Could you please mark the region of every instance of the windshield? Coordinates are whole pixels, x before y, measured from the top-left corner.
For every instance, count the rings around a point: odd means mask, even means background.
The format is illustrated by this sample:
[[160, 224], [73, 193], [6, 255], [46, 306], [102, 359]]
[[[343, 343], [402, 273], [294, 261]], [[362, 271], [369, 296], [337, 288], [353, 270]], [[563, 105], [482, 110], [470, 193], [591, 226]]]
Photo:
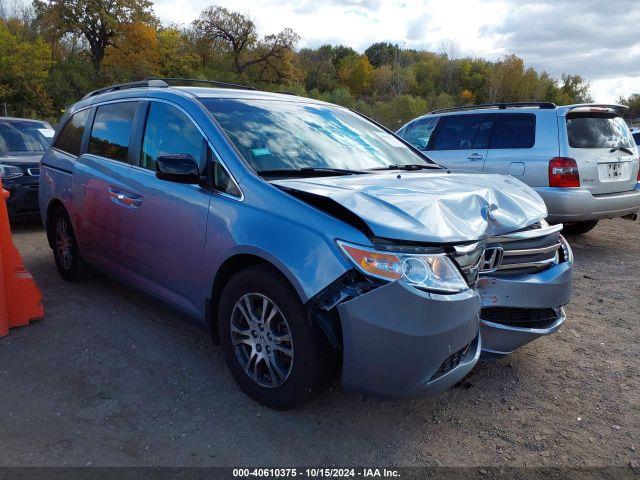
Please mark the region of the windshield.
[[356, 114], [341, 107], [297, 102], [269, 100], [205, 98], [201, 100], [219, 123], [250, 165], [258, 172], [265, 171], [313, 168], [328, 168], [358, 170], [365, 170], [393, 165], [424, 164], [430, 163], [391, 134]]
[[12, 120], [0, 119], [0, 151], [5, 152], [44, 152], [48, 147], [53, 136], [54, 132], [49, 125], [43, 122], [39, 122], [19, 120]]
[[569, 144], [572, 148], [615, 148], [620, 147], [629, 148], [633, 147], [635, 143], [625, 122], [621, 117], [612, 115], [595, 115], [592, 113], [582, 114], [578, 113], [567, 116], [567, 129]]

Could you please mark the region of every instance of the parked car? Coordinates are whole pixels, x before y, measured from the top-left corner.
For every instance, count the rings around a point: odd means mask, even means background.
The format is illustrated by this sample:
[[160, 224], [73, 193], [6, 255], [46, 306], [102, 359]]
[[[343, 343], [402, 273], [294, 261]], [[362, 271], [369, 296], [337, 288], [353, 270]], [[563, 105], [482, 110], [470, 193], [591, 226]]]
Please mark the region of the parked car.
[[38, 217], [38, 201], [39, 163], [53, 136], [54, 131], [49, 123], [42, 121], [18, 118], [0, 117], [0, 178], [5, 189], [9, 191], [10, 196], [7, 202], [8, 211], [11, 218]]
[[403, 126], [397, 133], [438, 163], [456, 171], [499, 173], [511, 175], [534, 188], [544, 200], [549, 211], [548, 220], [552, 223], [565, 223], [564, 232], [575, 234], [585, 233], [594, 228], [600, 219], [620, 217], [632, 218], [640, 209], [640, 183], [638, 149], [622, 116], [625, 106], [586, 104], [557, 106], [552, 103], [502, 103], [437, 110], [416, 119]]
[[562, 308], [570, 298], [572, 254], [558, 227], [547, 225], [545, 204], [531, 188], [508, 176], [455, 174], [448, 172], [380, 126], [350, 110], [319, 101], [212, 82], [213, 88], [174, 85], [160, 78], [93, 91], [69, 110], [41, 164], [40, 201], [42, 216], [58, 270], [65, 280], [80, 280], [91, 265], [176, 307], [210, 328], [236, 381], [247, 394], [268, 407], [283, 409], [301, 404], [338, 375], [345, 386], [371, 394], [393, 396], [439, 391], [456, 383], [472, 369], [484, 348], [499, 356], [558, 328], [565, 318]]

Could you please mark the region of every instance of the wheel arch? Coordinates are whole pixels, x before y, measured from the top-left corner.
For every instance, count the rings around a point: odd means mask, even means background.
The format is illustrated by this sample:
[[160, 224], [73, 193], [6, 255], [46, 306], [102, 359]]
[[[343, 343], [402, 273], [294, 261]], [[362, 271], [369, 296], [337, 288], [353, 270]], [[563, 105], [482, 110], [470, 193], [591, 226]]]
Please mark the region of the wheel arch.
[[219, 344], [217, 324], [217, 314], [220, 296], [224, 288], [232, 277], [239, 272], [247, 268], [258, 265], [266, 265], [272, 268], [280, 274], [293, 288], [297, 293], [302, 302], [306, 303], [307, 299], [301, 286], [295, 279], [290, 272], [265, 256], [262, 256], [255, 253], [238, 253], [229, 257], [221, 264], [216, 273], [212, 286], [210, 297], [207, 301], [206, 315], [212, 338], [215, 344]]
[[[62, 201], [56, 198], [51, 200], [47, 206], [46, 217], [45, 229], [49, 246], [53, 249], [54, 245], [53, 227], [51, 222], [54, 212], [59, 208], [63, 208], [66, 212], [66, 207]], [[67, 216], [69, 213], [67, 210]]]

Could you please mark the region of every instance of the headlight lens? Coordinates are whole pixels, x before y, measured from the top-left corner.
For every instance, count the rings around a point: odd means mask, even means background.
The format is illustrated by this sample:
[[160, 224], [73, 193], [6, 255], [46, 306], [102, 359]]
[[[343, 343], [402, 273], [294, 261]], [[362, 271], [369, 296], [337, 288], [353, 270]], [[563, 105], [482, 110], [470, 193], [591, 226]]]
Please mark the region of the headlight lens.
[[0, 179], [10, 179], [19, 177], [23, 176], [23, 172], [19, 167], [8, 165], [0, 164]]
[[420, 254], [407, 254], [384, 252], [361, 246], [338, 241], [336, 242], [345, 254], [363, 273], [382, 279], [391, 281], [401, 279], [411, 285], [421, 289], [445, 292], [459, 292], [468, 289], [468, 285], [457, 268], [447, 256], [443, 254], [424, 255]]

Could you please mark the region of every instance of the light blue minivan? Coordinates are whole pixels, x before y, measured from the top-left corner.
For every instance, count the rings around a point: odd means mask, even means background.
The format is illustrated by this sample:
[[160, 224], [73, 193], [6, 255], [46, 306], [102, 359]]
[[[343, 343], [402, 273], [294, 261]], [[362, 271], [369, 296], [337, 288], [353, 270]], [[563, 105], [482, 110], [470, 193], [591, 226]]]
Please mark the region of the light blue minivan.
[[545, 204], [531, 188], [508, 176], [454, 174], [429, 160], [426, 156], [376, 123], [348, 109], [306, 98], [257, 91], [243, 86], [209, 82], [205, 88], [175, 79], [149, 79], [93, 91], [67, 111], [43, 160], [40, 179], [40, 209], [58, 270], [65, 280], [79, 280], [93, 267], [165, 301], [210, 328], [214, 341], [220, 344], [226, 363], [241, 388], [260, 403], [280, 410], [300, 405], [338, 377], [346, 387], [374, 395], [395, 396], [440, 391], [458, 382], [470, 371], [482, 353], [501, 356], [542, 335], [556, 331], [565, 319], [563, 307], [570, 299], [572, 254], [558, 227], [547, 225]]

